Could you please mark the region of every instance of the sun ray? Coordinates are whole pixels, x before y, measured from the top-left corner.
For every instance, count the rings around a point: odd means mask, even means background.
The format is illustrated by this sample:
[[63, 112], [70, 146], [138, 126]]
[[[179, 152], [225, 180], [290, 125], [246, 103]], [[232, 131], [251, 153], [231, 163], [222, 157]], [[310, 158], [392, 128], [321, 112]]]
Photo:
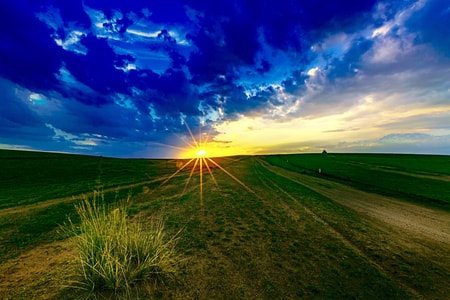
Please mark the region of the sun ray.
[[[177, 134], [174, 135], [176, 136], [187, 145], [188, 148], [195, 148], [195, 145], [190, 142], [182, 137], [181, 135]], [[180, 147], [181, 150], [186, 150], [186, 148], [182, 148]]]
[[203, 160], [211, 177], [211, 178], [218, 189], [219, 187], [219, 186], [214, 176], [210, 167], [209, 168], [209, 164], [208, 164], [206, 159], [202, 157]]
[[183, 121], [194, 143], [197, 148], [201, 148], [200, 147], [197, 141], [193, 135], [186, 121], [184, 119]]
[[[244, 183], [223, 167], [208, 156], [208, 144], [210, 133], [209, 131], [206, 136], [202, 136], [201, 127], [198, 132], [199, 136], [197, 140], [186, 121], [182, 119], [192, 140], [192, 144], [182, 137], [181, 139], [188, 145], [191, 150], [196, 152], [191, 152], [195, 157], [191, 158], [188, 162], [183, 164], [176, 172], [164, 180], [159, 186], [163, 185], [173, 178], [183, 170], [194, 162], [184, 186], [182, 194], [183, 196], [185, 194], [194, 175], [198, 167], [199, 179], [199, 192], [200, 204], [203, 210], [204, 175], [209, 174], [214, 185], [220, 190], [220, 187], [213, 173], [213, 166], [216, 167], [242, 186], [248, 191], [258, 197], [260, 197]], [[233, 159], [224, 157], [224, 159], [231, 159], [231, 161], [236, 161]], [[207, 171], [204, 170], [205, 167]]]
[[198, 127], [199, 132], [199, 136], [198, 136], [199, 138], [198, 139], [200, 149], [203, 145], [202, 141], [202, 139], [203, 141], [202, 136], [201, 126]]
[[157, 142], [147, 142], [150, 144], [161, 146], [178, 150], [184, 150], [184, 148], [176, 146], [166, 144]]
[[207, 144], [209, 142], [209, 138], [211, 134], [212, 128], [213, 127], [210, 127], [207, 133], [206, 134], [206, 135], [205, 139], [204, 144]]
[[160, 186], [164, 185], [166, 183], [171, 179], [177, 175], [179, 173], [194, 160], [197, 158], [193, 158], [190, 160], [179, 169], [173, 174], [170, 176], [160, 184]]
[[203, 163], [202, 165], [203, 160], [201, 156], [200, 159], [200, 190], [200, 201], [202, 208], [203, 206]]
[[192, 168], [186, 183], [184, 188], [183, 193], [184, 194], [187, 189], [189, 183], [193, 174], [198, 163], [198, 157], [195, 161], [193, 168]]
[[255, 194], [256, 193], [252, 190], [246, 185], [232, 174], [218, 164], [208, 157], [207, 158], [207, 159], [221, 170], [237, 182], [250, 192], [253, 194]]

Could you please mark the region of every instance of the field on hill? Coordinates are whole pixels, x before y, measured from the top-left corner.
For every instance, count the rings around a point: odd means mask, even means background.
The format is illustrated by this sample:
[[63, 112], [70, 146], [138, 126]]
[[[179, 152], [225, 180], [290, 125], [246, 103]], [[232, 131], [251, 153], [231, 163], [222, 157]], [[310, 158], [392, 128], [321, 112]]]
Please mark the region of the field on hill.
[[384, 299], [444, 299], [450, 292], [450, 156], [360, 154], [319, 154], [230, 157], [216, 160], [229, 174], [216, 167], [212, 170], [214, 178], [205, 169], [200, 190], [200, 172], [193, 172], [188, 185], [189, 167], [161, 185], [169, 176], [177, 171], [177, 160], [131, 160], [0, 150], [0, 299], [73, 299], [81, 292], [64, 284], [76, 256], [73, 240], [59, 233], [58, 227], [70, 218], [77, 223], [74, 205], [86, 196], [102, 194], [106, 203], [113, 203], [129, 197], [129, 213], [133, 220], [143, 222], [155, 216], [163, 216], [169, 233], [180, 232], [177, 248], [186, 260], [176, 280], [139, 290], [133, 297], [170, 299], [293, 299], [297, 298]]

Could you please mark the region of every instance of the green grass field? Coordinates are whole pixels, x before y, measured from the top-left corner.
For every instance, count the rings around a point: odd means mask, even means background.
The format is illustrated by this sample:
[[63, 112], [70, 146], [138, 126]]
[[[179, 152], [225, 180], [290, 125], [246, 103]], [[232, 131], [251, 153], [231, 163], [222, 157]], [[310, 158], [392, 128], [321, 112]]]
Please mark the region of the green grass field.
[[[190, 172], [189, 167], [161, 186], [162, 182], [177, 170], [175, 161], [157, 160], [129, 160], [56, 154], [10, 151], [0, 151], [0, 283], [0, 299], [40, 297], [58, 299], [73, 299], [79, 291], [51, 284], [60, 279], [69, 261], [63, 257], [72, 246], [56, 246], [53, 253], [46, 246], [65, 242], [66, 237], [58, 233], [58, 227], [70, 217], [77, 222], [74, 205], [80, 201], [79, 195], [102, 189], [107, 203], [113, 203], [130, 195], [129, 214], [142, 222], [155, 216], [164, 216], [169, 235], [180, 232], [176, 250], [186, 259], [176, 281], [140, 289], [135, 296], [144, 298], [177, 299], [353, 299], [443, 299], [450, 294], [450, 241], [445, 239], [450, 233], [450, 213], [450, 156], [359, 154], [331, 154], [283, 155], [223, 158], [218, 163], [236, 177], [238, 181], [216, 168], [213, 172], [217, 187], [208, 173], [203, 174], [202, 202], [200, 199], [200, 175], [195, 171], [183, 194]], [[395, 217], [378, 215], [376, 210], [365, 213], [364, 208], [351, 206], [362, 201], [372, 201], [367, 204], [396, 209], [415, 215], [421, 209], [443, 222], [429, 225], [427, 216], [412, 224]], [[34, 273], [21, 271], [44, 247], [55, 264], [49, 269]], [[442, 235], [433, 237], [435, 231]]]
[[404, 198], [410, 200], [416, 200], [425, 203], [433, 202], [443, 204], [443, 207], [448, 207], [450, 203], [450, 185], [448, 180], [450, 175], [450, 160], [448, 156], [413, 155], [351, 154], [315, 154], [313, 155], [278, 155], [266, 157], [266, 161], [289, 170], [306, 173], [315, 176], [319, 176], [318, 172], [321, 168], [321, 176], [325, 176], [332, 180], [337, 180], [364, 190]]

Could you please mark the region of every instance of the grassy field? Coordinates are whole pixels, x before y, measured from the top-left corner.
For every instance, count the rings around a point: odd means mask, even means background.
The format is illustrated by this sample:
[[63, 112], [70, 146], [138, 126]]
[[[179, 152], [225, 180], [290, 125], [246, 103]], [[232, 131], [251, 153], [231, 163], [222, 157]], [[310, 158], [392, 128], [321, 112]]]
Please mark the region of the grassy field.
[[318, 177], [321, 168], [321, 176], [325, 176], [331, 180], [336, 180], [351, 185], [360, 189], [407, 199], [419, 201], [425, 204], [432, 202], [440, 204], [445, 208], [450, 206], [450, 160], [448, 156], [412, 155], [336, 154], [315, 154], [311, 155], [290, 155], [286, 156], [280, 155], [269, 156], [265, 159], [270, 163], [292, 171], [301, 172]]
[[[0, 299], [37, 298], [72, 299], [80, 292], [60, 284], [71, 264], [72, 245], [70, 240], [58, 233], [58, 224], [63, 224], [69, 216], [77, 223], [74, 205], [80, 201], [79, 195], [103, 188], [106, 203], [112, 203], [131, 195], [129, 214], [141, 222], [163, 214], [168, 234], [180, 232], [177, 248], [186, 261], [175, 281], [137, 291], [136, 297], [189, 299], [311, 299], [443, 299], [450, 294], [450, 241], [445, 239], [450, 233], [450, 227], [445, 220], [450, 220], [450, 156], [328, 154], [324, 155], [284, 155], [224, 158], [218, 162], [239, 180], [234, 179], [217, 168], [213, 172], [217, 187], [209, 174], [203, 174], [203, 196], [200, 202], [200, 176], [195, 172], [184, 192], [190, 170], [185, 170], [160, 187], [162, 182], [177, 170], [175, 161], [155, 160], [129, 160], [26, 152], [0, 151]], [[402, 218], [383, 218], [352, 206], [356, 201], [370, 201], [372, 206], [379, 202], [381, 207], [388, 205], [415, 216], [415, 212], [425, 208], [428, 214], [417, 223], [402, 227]], [[439, 228], [417, 227], [434, 218], [442, 221]], [[437, 230], [443, 238], [436, 238], [426, 230]]]
[[132, 160], [48, 153], [0, 150], [0, 160], [1, 164], [0, 179], [0, 208], [10, 207], [44, 201], [50, 199], [72, 196], [77, 194], [91, 192], [95, 190], [112, 188], [121, 185], [138, 183], [171, 173], [176, 170], [174, 164], [169, 161], [157, 160], [131, 159]]

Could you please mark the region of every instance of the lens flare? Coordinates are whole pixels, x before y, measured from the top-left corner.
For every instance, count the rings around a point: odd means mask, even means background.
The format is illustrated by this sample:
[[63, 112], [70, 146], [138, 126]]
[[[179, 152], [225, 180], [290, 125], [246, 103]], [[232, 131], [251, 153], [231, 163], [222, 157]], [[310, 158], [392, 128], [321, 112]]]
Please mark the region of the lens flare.
[[216, 168], [227, 175], [251, 193], [256, 194], [251, 189], [240, 180], [212, 159], [210, 157], [208, 146], [208, 137], [202, 140], [202, 135], [200, 130], [198, 141], [194, 136], [186, 121], [182, 120], [192, 140], [192, 144], [187, 142], [190, 148], [191, 158], [186, 162], [179, 166], [177, 165], [178, 169], [175, 173], [165, 179], [161, 184], [161, 186], [177, 175], [188, 166], [192, 164], [192, 168], [190, 171], [183, 190], [183, 194], [186, 192], [190, 182], [195, 173], [199, 173], [199, 181], [200, 203], [203, 208], [203, 193], [204, 175], [209, 174], [216, 187], [220, 188], [213, 173]]

